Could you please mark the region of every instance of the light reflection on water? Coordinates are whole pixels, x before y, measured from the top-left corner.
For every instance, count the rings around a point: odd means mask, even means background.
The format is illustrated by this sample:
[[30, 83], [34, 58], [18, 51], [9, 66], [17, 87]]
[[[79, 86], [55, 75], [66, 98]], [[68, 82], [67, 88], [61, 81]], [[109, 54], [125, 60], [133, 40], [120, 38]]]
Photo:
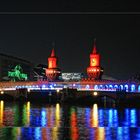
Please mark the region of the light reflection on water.
[[93, 106], [89, 107], [85, 107], [62, 105], [58, 104], [54, 105], [34, 105], [29, 102], [23, 103], [25, 104], [19, 103], [8, 103], [0, 100], [0, 139], [34, 139], [36, 140], [41, 139], [45, 140], [46, 139], [54, 140], [69, 139], [73, 140], [84, 139], [89, 140], [87, 139], [94, 140], [92, 139], [101, 140], [108, 139], [106, 140], [114, 139], [119, 140], [140, 139], [140, 109], [136, 108], [126, 108], [121, 110], [116, 108], [99, 108], [97, 104], [93, 104]]

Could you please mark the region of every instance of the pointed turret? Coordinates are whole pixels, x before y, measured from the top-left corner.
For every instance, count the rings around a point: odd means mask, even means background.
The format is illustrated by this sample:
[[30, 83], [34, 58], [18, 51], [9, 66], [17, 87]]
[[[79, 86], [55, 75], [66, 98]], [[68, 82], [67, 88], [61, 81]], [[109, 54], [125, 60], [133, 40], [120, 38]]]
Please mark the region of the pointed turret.
[[97, 53], [96, 44], [96, 39], [94, 39], [93, 52], [93, 54], [96, 54]]
[[48, 68], [46, 70], [46, 74], [47, 78], [49, 81], [53, 81], [57, 79], [58, 79], [59, 76], [61, 72], [59, 68], [57, 66], [58, 59], [55, 55], [55, 53], [54, 49], [52, 49], [51, 54], [51, 55], [48, 59]]
[[87, 71], [88, 77], [95, 80], [96, 79], [101, 79], [101, 78], [103, 71], [103, 70], [100, 65], [100, 55], [101, 54], [97, 53], [96, 46], [96, 39], [94, 39], [93, 50], [91, 54], [90, 55], [90, 65], [87, 69]]
[[51, 54], [51, 57], [54, 57], [55, 56], [55, 52], [53, 47]]

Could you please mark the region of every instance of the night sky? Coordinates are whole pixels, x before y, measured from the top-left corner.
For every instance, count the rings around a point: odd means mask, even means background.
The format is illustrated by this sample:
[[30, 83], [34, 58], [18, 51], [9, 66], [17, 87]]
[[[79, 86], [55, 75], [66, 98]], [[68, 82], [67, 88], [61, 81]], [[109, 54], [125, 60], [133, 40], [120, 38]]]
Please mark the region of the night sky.
[[[56, 51], [56, 54], [59, 58], [59, 66], [63, 72], [86, 72], [86, 69], [89, 64], [89, 55], [92, 49], [94, 38], [96, 38], [97, 44], [97, 49], [101, 56], [101, 64], [104, 69], [104, 73], [115, 78], [120, 79], [127, 79], [136, 73], [140, 71], [140, 62], [139, 64], [140, 56], [140, 14], [127, 13], [127, 9], [128, 10], [133, 11], [138, 11], [138, 7], [133, 7], [133, 3], [131, 7], [127, 6], [123, 9], [123, 5], [116, 10], [116, 6], [112, 6], [108, 5], [104, 9], [101, 4], [102, 10], [97, 5], [98, 11], [96, 8], [92, 10], [91, 4], [87, 9], [87, 11], [95, 11], [100, 12], [104, 11], [108, 12], [110, 10], [120, 12], [119, 14], [109, 13], [104, 14], [102, 13], [75, 13], [78, 11], [84, 11], [79, 6], [76, 10], [76, 7], [72, 7], [71, 3], [63, 5], [62, 6], [59, 2], [58, 7], [54, 5], [52, 9], [47, 5], [48, 10], [45, 10], [45, 5], [41, 6], [42, 5], [35, 5], [31, 7], [31, 5], [24, 7], [24, 5], [10, 8], [12, 7], [10, 5], [6, 7], [0, 6], [1, 14], [0, 15], [0, 53], [4, 53], [23, 58], [32, 62], [36, 63], [42, 63], [47, 64], [47, 59], [51, 52], [51, 49], [54, 47]], [[65, 13], [72, 8], [74, 13]], [[8, 11], [17, 12], [18, 14], [12, 13], [2, 13], [3, 12], [10, 12]], [[50, 12], [60, 12], [67, 11], [64, 13], [48, 13]], [[18, 13], [19, 12], [23, 11], [28, 13], [22, 14]], [[32, 14], [28, 12], [36, 12], [38, 14]], [[124, 13], [120, 11], [126, 11], [126, 13]], [[41, 12], [48, 12], [46, 13], [38, 13]]]

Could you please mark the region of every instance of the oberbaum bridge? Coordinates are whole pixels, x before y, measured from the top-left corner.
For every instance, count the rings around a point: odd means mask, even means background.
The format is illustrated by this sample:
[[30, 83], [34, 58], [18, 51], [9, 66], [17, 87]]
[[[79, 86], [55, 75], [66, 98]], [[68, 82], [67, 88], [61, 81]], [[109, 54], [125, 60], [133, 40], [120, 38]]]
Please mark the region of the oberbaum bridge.
[[96, 47], [96, 43], [94, 40], [93, 50], [91, 54], [90, 55], [90, 64], [88, 68], [87, 67], [87, 72], [88, 78], [83, 78], [79, 81], [71, 81], [65, 82], [67, 81], [58, 80], [58, 78], [61, 74], [61, 70], [58, 67], [58, 58], [56, 57], [54, 49], [52, 49], [51, 55], [48, 59], [48, 66], [45, 71], [47, 77], [47, 81], [31, 81], [11, 82], [13, 81], [5, 82], [0, 82], [0, 96], [2, 96], [5, 94], [17, 97], [21, 95], [28, 96], [28, 94], [33, 94], [36, 92], [50, 95], [54, 93], [60, 94], [67, 91], [75, 91], [76, 96], [83, 96], [87, 94], [89, 94], [93, 96], [106, 96], [112, 98], [117, 98], [118, 96], [119, 95], [124, 94], [131, 98], [132, 97], [140, 97], [140, 82], [136, 81], [128, 80], [102, 80], [103, 69], [100, 64], [100, 54], [97, 52]]

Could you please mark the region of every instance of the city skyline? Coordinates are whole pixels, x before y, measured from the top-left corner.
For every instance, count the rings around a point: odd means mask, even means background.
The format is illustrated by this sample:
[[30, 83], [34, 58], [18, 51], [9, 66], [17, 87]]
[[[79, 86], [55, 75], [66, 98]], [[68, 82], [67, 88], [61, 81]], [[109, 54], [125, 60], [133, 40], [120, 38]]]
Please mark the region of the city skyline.
[[56, 54], [59, 59], [59, 64], [58, 64], [62, 71], [69, 72], [82, 72], [86, 73], [86, 69], [89, 64], [89, 56], [93, 47], [94, 37], [97, 41], [97, 50], [101, 55], [101, 65], [103, 66], [105, 74], [113, 77], [119, 79], [128, 79], [136, 73], [140, 71], [140, 66], [136, 62], [140, 58], [139, 53], [139, 47], [140, 43], [139, 39], [140, 35], [139, 30], [140, 29], [139, 25], [140, 21], [139, 19], [139, 15], [100, 15], [90, 14], [92, 15], [71, 14], [66, 15], [61, 14], [55, 15], [56, 14], [38, 15], [25, 15], [0, 15], [1, 22], [0, 25], [1, 32], [0, 33], [0, 52], [23, 58], [31, 61], [37, 63], [42, 63], [47, 64], [47, 59], [51, 52], [51, 48], [55, 48]]

